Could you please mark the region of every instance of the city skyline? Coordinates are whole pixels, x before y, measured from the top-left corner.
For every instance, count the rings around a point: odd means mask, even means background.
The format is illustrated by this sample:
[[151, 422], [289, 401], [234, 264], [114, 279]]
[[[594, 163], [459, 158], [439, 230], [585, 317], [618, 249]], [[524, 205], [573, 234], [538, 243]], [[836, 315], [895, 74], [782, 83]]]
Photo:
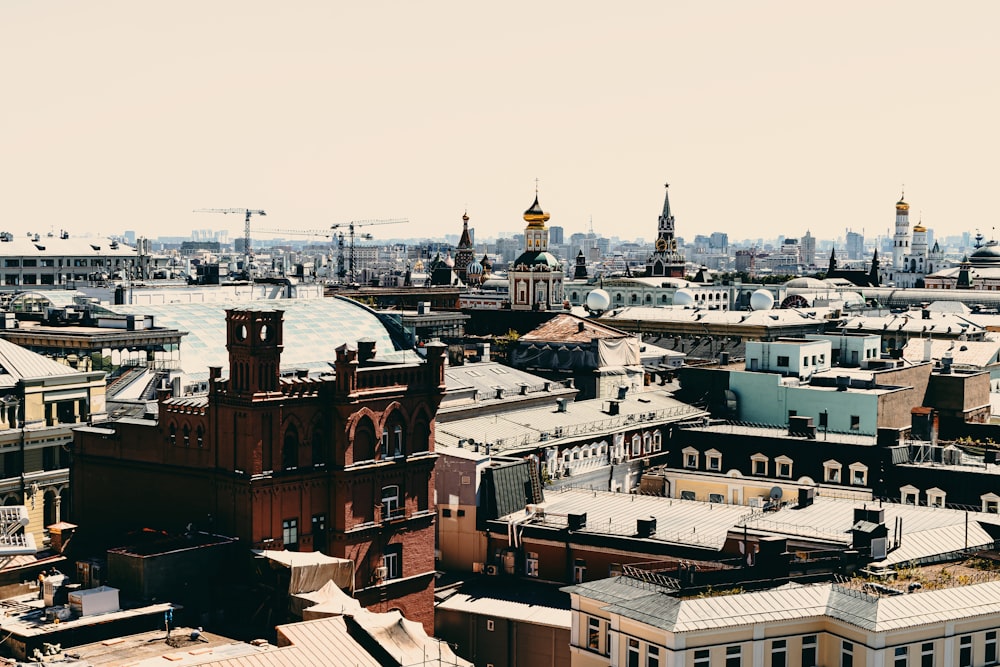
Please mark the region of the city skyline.
[[837, 10], [786, 2], [718, 5], [641, 3], [611, 12], [597, 3], [507, 4], [501, 12], [448, 2], [426, 7], [386, 5], [340, 6], [309, 2], [279, 9], [263, 3], [172, 3], [169, 8], [110, 1], [90, 5], [17, 3], [5, 6], [1, 52], [10, 64], [1, 177], [5, 184], [5, 232], [136, 232], [151, 236], [211, 227], [241, 236], [241, 219], [192, 213], [199, 207], [250, 207], [268, 211], [259, 228], [314, 229], [349, 220], [407, 217], [407, 230], [382, 229], [376, 238], [451, 235], [466, 210], [482, 238], [517, 229], [537, 186], [552, 223], [567, 230], [603, 229], [624, 238], [653, 238], [667, 180], [679, 235], [689, 239], [705, 230], [727, 232], [731, 238], [811, 232], [820, 238], [863, 229], [866, 239], [891, 232], [894, 202], [904, 187], [914, 215], [941, 237], [993, 227], [980, 201], [992, 184], [990, 158], [1000, 150], [995, 124], [1000, 98], [988, 82], [1000, 50], [990, 31], [1000, 7], [979, 1], [941, 11], [929, 2], [839, 5]]

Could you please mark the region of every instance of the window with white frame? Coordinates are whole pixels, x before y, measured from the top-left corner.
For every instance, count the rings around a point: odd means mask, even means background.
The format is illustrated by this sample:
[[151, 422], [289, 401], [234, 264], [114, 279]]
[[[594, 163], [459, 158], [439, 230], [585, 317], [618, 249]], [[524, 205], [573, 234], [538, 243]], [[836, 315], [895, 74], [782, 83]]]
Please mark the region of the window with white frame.
[[858, 486], [866, 486], [867, 484], [868, 467], [866, 465], [859, 463], [854, 463], [849, 466], [851, 477], [851, 485]]
[[641, 455], [641, 439], [639, 435], [635, 434], [632, 438], [632, 456], [637, 457]]
[[694, 667], [710, 667], [710, 651], [707, 649], [699, 649], [694, 652]]
[[601, 621], [598, 617], [587, 616], [586, 647], [590, 650], [600, 652], [601, 628]]
[[725, 667], [741, 667], [742, 663], [742, 647], [737, 645], [738, 646], [730, 646], [726, 647], [726, 652]]
[[927, 490], [926, 493], [929, 506], [943, 508], [945, 505], [946, 492], [939, 488], [935, 487]]
[[648, 454], [652, 453], [652, 439], [651, 434], [645, 433], [643, 436], [643, 453], [648, 455]]
[[693, 501], [697, 499], [695, 491], [691, 490], [682, 490], [680, 493], [680, 498], [683, 500], [688, 500]]
[[988, 513], [993, 513], [995, 514], [1000, 513], [1000, 496], [993, 493], [989, 493], [981, 495], [982, 507], [982, 511]]
[[575, 559], [573, 570], [573, 583], [581, 583], [584, 581], [586, 574], [586, 562], [582, 559]]
[[725, 503], [725, 498], [724, 494], [718, 493], [709, 493], [709, 503]]
[[845, 640], [846, 641], [842, 641], [840, 661], [840, 667], [853, 667], [854, 663], [854, 650], [854, 644]]
[[640, 667], [640, 644], [639, 640], [633, 638], [629, 638], [627, 644], [626, 663], [627, 667]]
[[766, 476], [768, 467], [768, 457], [759, 452], [751, 456], [753, 475], [760, 476]]
[[384, 570], [386, 580], [400, 578], [402, 575], [402, 544], [391, 544], [384, 547], [382, 559], [382, 566]]
[[699, 468], [699, 459], [700, 455], [697, 449], [689, 447], [682, 450], [684, 464], [684, 468], [695, 469]]
[[720, 451], [714, 449], [710, 449], [705, 453], [706, 457], [707, 466], [710, 471], [717, 472], [721, 471], [722, 464], [721, 463], [722, 455]]
[[824, 481], [828, 483], [841, 483], [841, 478], [842, 466], [837, 460], [829, 460], [823, 463], [824, 469]]
[[958, 667], [972, 667], [973, 663], [972, 652], [973, 648], [971, 635], [968, 635], [960, 637], [959, 648], [959, 656]]
[[294, 550], [297, 545], [298, 539], [297, 522], [297, 518], [293, 518], [283, 520], [282, 525], [282, 539], [284, 546], [290, 550]]
[[786, 667], [787, 663], [787, 640], [782, 639], [778, 640], [772, 640], [771, 645], [771, 660], [770, 667]]
[[935, 654], [933, 642], [926, 642], [921, 645], [921, 667], [934, 667], [935, 662], [934, 659]]
[[382, 488], [382, 504], [383, 520], [386, 520], [398, 517], [401, 513], [401, 510], [398, 485], [389, 485]]
[[894, 653], [894, 658], [893, 667], [908, 667], [908, 647], [903, 646], [895, 648]]
[[775, 458], [775, 468], [777, 476], [783, 478], [792, 478], [792, 459], [783, 455]]
[[984, 657], [986, 664], [991, 664], [997, 661], [998, 652], [997, 651], [997, 631], [988, 631], [985, 633], [984, 644]]
[[919, 505], [919, 489], [911, 485], [905, 485], [900, 488], [900, 493], [901, 503], [905, 505]]
[[817, 635], [806, 635], [802, 637], [801, 662], [802, 667], [816, 667], [817, 663], [818, 642]]
[[525, 574], [530, 577], [539, 577], [538, 553], [534, 552], [527, 552], [525, 562]]
[[658, 430], [653, 433], [653, 452], [660, 452], [662, 449], [662, 433]]
[[646, 651], [646, 667], [660, 667], [660, 658], [661, 652], [659, 647], [651, 644], [647, 644]]

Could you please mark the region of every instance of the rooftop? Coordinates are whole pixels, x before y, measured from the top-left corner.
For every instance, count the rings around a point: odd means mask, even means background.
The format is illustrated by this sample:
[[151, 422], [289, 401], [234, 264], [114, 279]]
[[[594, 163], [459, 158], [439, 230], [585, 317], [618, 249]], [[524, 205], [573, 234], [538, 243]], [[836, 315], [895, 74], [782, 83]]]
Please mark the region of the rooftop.
[[770, 590], [683, 600], [670, 595], [671, 591], [621, 576], [567, 587], [568, 592], [605, 603], [604, 610], [674, 633], [694, 632], [786, 620], [818, 619], [824, 616], [867, 631], [880, 632], [903, 629], [936, 622], [954, 622], [983, 615], [1000, 613], [1000, 581], [990, 581], [964, 586], [883, 597], [840, 584], [789, 584]]
[[583, 436], [590, 438], [613, 434], [631, 426], [682, 421], [708, 415], [705, 411], [676, 400], [667, 392], [654, 390], [643, 392], [627, 392], [626, 397], [619, 402], [619, 415], [610, 415], [606, 410], [607, 400], [596, 399], [566, 403], [566, 411], [559, 411], [554, 396], [551, 404], [511, 409], [501, 414], [473, 416], [439, 424], [436, 430], [437, 442], [444, 445], [457, 446], [475, 441], [479, 443], [489, 443], [493, 452], [498, 454], [533, 448], [543, 442], [552, 445], [563, 439], [570, 440]]

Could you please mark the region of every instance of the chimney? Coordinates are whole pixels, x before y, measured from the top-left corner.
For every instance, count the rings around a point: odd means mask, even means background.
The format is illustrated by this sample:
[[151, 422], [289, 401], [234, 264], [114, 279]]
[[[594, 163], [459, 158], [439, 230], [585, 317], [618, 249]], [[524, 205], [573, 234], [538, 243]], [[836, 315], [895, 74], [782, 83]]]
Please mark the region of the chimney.
[[567, 411], [566, 404], [567, 402], [565, 398], [557, 398], [556, 402], [557, 406], [557, 412], [564, 413]]
[[375, 349], [376, 343], [374, 339], [361, 339], [357, 341], [358, 359], [359, 363], [363, 365], [375, 358], [376, 351]]
[[50, 538], [50, 547], [55, 553], [60, 554], [73, 536], [78, 525], [65, 522], [61, 522], [47, 527]]
[[647, 519], [637, 519], [637, 537], [644, 538], [652, 537], [656, 535], [656, 527], [657, 523], [656, 518], [651, 516]]
[[578, 324], [578, 332], [582, 332], [581, 333], [585, 331], [585, 322], [583, 321], [579, 321]]
[[932, 339], [929, 338], [924, 340], [923, 361], [926, 362], [930, 362], [932, 358]]

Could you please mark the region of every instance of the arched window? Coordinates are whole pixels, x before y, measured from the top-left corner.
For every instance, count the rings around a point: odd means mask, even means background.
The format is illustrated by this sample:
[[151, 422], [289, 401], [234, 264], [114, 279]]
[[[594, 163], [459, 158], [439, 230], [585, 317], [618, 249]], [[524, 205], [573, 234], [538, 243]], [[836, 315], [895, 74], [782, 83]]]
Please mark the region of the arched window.
[[311, 446], [311, 457], [313, 466], [323, 465], [327, 462], [326, 458], [325, 435], [321, 427], [317, 426], [313, 428]]
[[171, 445], [176, 445], [177, 428], [175, 424], [171, 423], [169, 427], [169, 441]]
[[392, 458], [402, 456], [406, 453], [404, 437], [403, 421], [398, 411], [394, 411], [386, 421], [385, 431], [383, 433], [383, 449], [382, 454], [383, 458]]
[[56, 510], [57, 493], [52, 489], [47, 489], [44, 494], [44, 526], [52, 525], [58, 521]]
[[353, 455], [354, 462], [374, 460], [376, 452], [376, 438], [374, 426], [371, 420], [366, 416], [360, 419], [355, 429], [353, 448], [354, 457]]
[[298, 458], [299, 438], [295, 424], [290, 424], [286, 430], [282, 447], [282, 470], [295, 470], [298, 466]]
[[415, 425], [413, 431], [413, 440], [411, 447], [411, 452], [425, 452], [430, 450], [430, 439], [431, 435], [428, 423], [424, 417], [419, 417]]
[[197, 447], [202, 448], [204, 447], [204, 431], [203, 426], [199, 425], [196, 430], [196, 441]]
[[185, 424], [182, 429], [183, 435], [183, 444], [186, 448], [190, 446], [190, 430], [189, 425]]

